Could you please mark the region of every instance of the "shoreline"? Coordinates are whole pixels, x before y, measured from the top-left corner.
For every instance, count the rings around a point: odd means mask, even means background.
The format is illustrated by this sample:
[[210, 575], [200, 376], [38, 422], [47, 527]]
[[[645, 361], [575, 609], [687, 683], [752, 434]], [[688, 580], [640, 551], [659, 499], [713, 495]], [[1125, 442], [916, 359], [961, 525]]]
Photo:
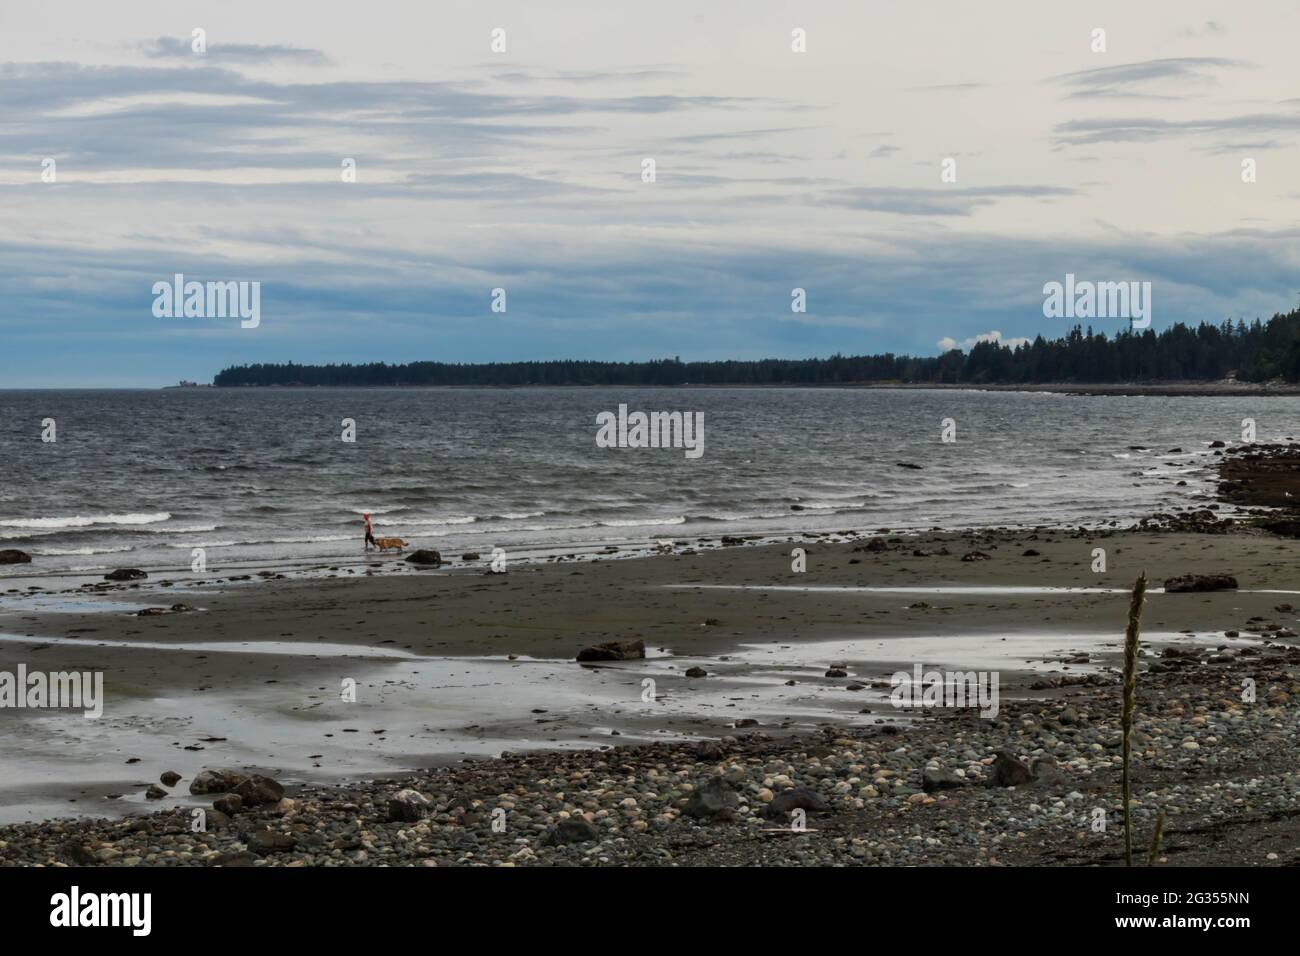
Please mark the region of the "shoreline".
[[[829, 540], [813, 537], [619, 561], [559, 562], [486, 575], [462, 571], [266, 581], [255, 587], [176, 596], [177, 588], [128, 589], [102, 596], [153, 605], [178, 597], [196, 610], [146, 619], [124, 612], [0, 613], [0, 660], [104, 670], [109, 676], [106, 720], [116, 721], [111, 749], [74, 719], [59, 735], [74, 773], [55, 785], [31, 763], [44, 749], [39, 730], [6, 727], [13, 781], [0, 792], [3, 806], [42, 808], [59, 802], [69, 811], [113, 816], [150, 810], [142, 789], [166, 769], [182, 774], [183, 782], [164, 804], [184, 809], [205, 805], [183, 793], [197, 772], [217, 766], [252, 767], [295, 787], [369, 779], [518, 749], [598, 748], [668, 738], [684, 742], [735, 735], [737, 717], [757, 720], [760, 733], [798, 736], [828, 722], [847, 730], [901, 722], [873, 684], [914, 661], [1003, 670], [1004, 697], [1042, 697], [1034, 682], [1114, 668], [1127, 587], [1143, 567], [1158, 586], [1163, 575], [1233, 571], [1243, 590], [1190, 595], [1152, 593], [1148, 629], [1162, 639], [1218, 647], [1225, 633], [1300, 597], [1276, 593], [1297, 590], [1294, 542], [1249, 530], [1207, 534], [1125, 530], [985, 531]], [[588, 643], [643, 639], [647, 658], [593, 667], [575, 664], [572, 656]], [[360, 704], [336, 701], [340, 677], [352, 677], [363, 691]], [[789, 551], [796, 543], [805, 550], [812, 574], [792, 574]], [[1094, 547], [1106, 547], [1112, 567], [1105, 575], [1090, 571]], [[640, 696], [644, 679], [655, 679], [662, 700], [647, 708]], [[821, 674], [841, 657], [850, 666], [843, 680]], [[682, 676], [689, 666], [702, 666], [710, 676], [697, 680]], [[1295, 630], [1300, 620], [1291, 613], [1278, 625]], [[1090, 654], [1091, 667], [1061, 662]], [[161, 700], [185, 715], [173, 720]], [[973, 550], [989, 559], [962, 561]]]
[[[104, 672], [108, 703], [98, 722], [63, 712], [0, 711], [8, 778], [0, 789], [0, 857], [31, 863], [345, 865], [372, 862], [471, 864], [464, 846], [486, 844], [491, 864], [706, 863], [700, 839], [733, 862], [1044, 863], [1067, 850], [1081, 861], [1113, 862], [1113, 837], [1077, 844], [1056, 829], [990, 858], [960, 846], [938, 859], [871, 828], [934, 807], [980, 829], [963, 815], [1041, 798], [952, 783], [955, 793], [923, 787], [924, 770], [953, 771], [982, 782], [1000, 750], [1010, 747], [1025, 764], [1057, 756], [1070, 789], [1050, 799], [1054, 827], [1077, 800], [1114, 792], [1112, 751], [1115, 684], [1128, 590], [1139, 571], [1150, 576], [1141, 688], [1153, 680], [1168, 714], [1139, 701], [1139, 719], [1153, 721], [1145, 772], [1179, 791], [1170, 834], [1212, 826], [1234, 807], [1232, 767], [1267, 768], [1268, 805], [1240, 837], [1253, 847], [1294, 801], [1297, 673], [1300, 540], [1257, 528], [1258, 505], [1277, 502], [1300, 476], [1293, 449], [1262, 448], [1225, 459], [1220, 494], [1249, 510], [1226, 522], [1212, 505], [1121, 528], [983, 528], [943, 532], [806, 532], [763, 543], [736, 537], [650, 556], [521, 564], [500, 575], [467, 568], [311, 577], [268, 575], [255, 586], [187, 589], [183, 582], [119, 586], [62, 611], [0, 606], [0, 671], [15, 665]], [[1000, 673], [1002, 716], [982, 721], [959, 712], [901, 713], [888, 700], [888, 675], [918, 665]], [[797, 781], [832, 806], [834, 842], [809, 853], [763, 824], [762, 806]], [[287, 788], [287, 801], [222, 817], [209, 794], [185, 792], [200, 773], [220, 768], [265, 775]], [[536, 809], [522, 844], [483, 833], [479, 818], [521, 785]], [[732, 820], [701, 822], [682, 815], [693, 791], [720, 773], [747, 809]], [[645, 658], [581, 665], [573, 658], [585, 645], [642, 640]], [[1165, 593], [1164, 578], [1226, 573], [1238, 578], [1238, 590]], [[428, 818], [388, 821], [399, 780], [431, 798]], [[1256, 680], [1265, 708], [1229, 706], [1231, 680]], [[632, 789], [606, 785], [612, 753], [642, 776]], [[369, 837], [337, 836], [328, 848], [297, 837], [345, 825]], [[195, 809], [217, 821], [200, 839], [182, 825]], [[142, 617], [131, 611], [180, 598], [187, 610]], [[586, 834], [579, 843], [542, 846], [558, 827]], [[826, 772], [826, 740], [854, 756]], [[570, 793], [573, 779], [603, 782], [584, 800]], [[1245, 859], [1230, 848], [1201, 848], [1219, 862]], [[1095, 712], [1083, 726], [1064, 715], [1085, 706]], [[338, 699], [341, 681], [356, 686], [356, 703]], [[671, 762], [673, 787], [652, 782]], [[717, 844], [714, 822], [737, 842]], [[180, 785], [155, 787], [169, 771]]]
[[[1200, 382], [1140, 383], [1026, 383], [1014, 384], [896, 382], [877, 382], [744, 384], [683, 383], [674, 385], [644, 384], [613, 385], [576, 383], [556, 385], [542, 383], [518, 385], [270, 385], [196, 386], [192, 388], [227, 390], [382, 390], [386, 389], [415, 390], [495, 390], [554, 389], [614, 390], [640, 389], [663, 390], [714, 389], [820, 389], [930, 390], [1035, 393], [1049, 393], [1082, 396], [1235, 397], [1300, 397], [1300, 384], [1278, 383]], [[160, 386], [159, 390], [188, 390], [192, 387]]]

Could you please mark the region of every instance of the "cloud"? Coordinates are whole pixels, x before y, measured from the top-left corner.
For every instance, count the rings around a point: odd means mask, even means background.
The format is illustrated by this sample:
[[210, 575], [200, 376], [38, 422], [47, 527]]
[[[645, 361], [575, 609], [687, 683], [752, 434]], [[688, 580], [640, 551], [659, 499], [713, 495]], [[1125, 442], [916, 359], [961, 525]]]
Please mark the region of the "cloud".
[[1187, 87], [1212, 85], [1218, 82], [1214, 71], [1254, 67], [1251, 63], [1235, 59], [1204, 57], [1182, 57], [1146, 60], [1073, 72], [1052, 77], [1049, 81], [1074, 88], [1067, 98], [1113, 98], [1182, 99], [1194, 96]]
[[990, 342], [1007, 346], [1013, 349], [1030, 344], [1032, 340], [1026, 337], [1016, 337], [1004, 339], [1000, 331], [995, 330], [966, 338], [960, 342], [950, 337], [944, 337], [935, 344], [943, 351], [958, 349], [962, 351], [970, 351], [977, 343]]
[[904, 88], [904, 92], [961, 92], [985, 88], [988, 84], [971, 82], [961, 83], [942, 84], [908, 87]]
[[1226, 26], [1220, 22], [1215, 20], [1209, 20], [1198, 26], [1184, 29], [1180, 33], [1181, 37], [1197, 38], [1207, 36], [1222, 36], [1227, 34], [1228, 30]]
[[808, 198], [808, 202], [819, 204], [913, 216], [967, 216], [976, 210], [1006, 199], [1052, 199], [1074, 195], [1076, 190], [1067, 187], [1003, 185], [997, 186], [964, 188], [852, 187], [827, 191]]
[[154, 59], [198, 60], [209, 57], [220, 63], [237, 63], [251, 65], [278, 63], [293, 63], [312, 66], [329, 66], [333, 61], [321, 51], [285, 45], [267, 45], [226, 43], [214, 40], [206, 44], [206, 53], [198, 54], [192, 49], [192, 39], [169, 37], [159, 37], [151, 42], [143, 45], [143, 51], [147, 57]]
[[1148, 142], [1163, 139], [1225, 134], [1268, 136], [1300, 130], [1300, 112], [1292, 113], [1269, 113], [1189, 120], [1168, 120], [1151, 117], [1119, 118], [1097, 118], [1071, 121], [1054, 126], [1055, 141], [1066, 146], [1112, 142]]

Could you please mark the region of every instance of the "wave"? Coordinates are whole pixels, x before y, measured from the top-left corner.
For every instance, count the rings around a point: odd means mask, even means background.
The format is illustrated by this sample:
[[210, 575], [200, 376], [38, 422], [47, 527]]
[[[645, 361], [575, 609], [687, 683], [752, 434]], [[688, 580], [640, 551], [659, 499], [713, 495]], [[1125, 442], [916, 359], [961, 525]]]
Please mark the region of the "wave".
[[76, 555], [85, 556], [104, 554], [128, 552], [134, 549], [129, 546], [98, 548], [87, 547], [67, 549], [49, 548], [33, 548], [32, 553], [38, 556], [72, 556]]
[[65, 517], [61, 518], [49, 517], [25, 519], [10, 519], [0, 520], [0, 527], [43, 529], [88, 527], [99, 524], [108, 525], [136, 525], [149, 524], [168, 520], [173, 516], [165, 511], [156, 513], [139, 513]]
[[674, 518], [666, 519], [645, 518], [637, 519], [613, 519], [605, 521], [599, 521], [595, 524], [604, 527], [627, 527], [650, 526], [664, 526], [685, 524], [686, 519], [683, 515]]
[[378, 525], [429, 526], [460, 525], [474, 523], [479, 519], [474, 516], [451, 516], [453, 517], [422, 519], [410, 519], [379, 521], [373, 522]]
[[302, 537], [280, 538], [266, 538], [262, 539], [179, 543], [168, 543], [165, 547], [176, 549], [189, 549], [193, 547], [239, 547], [272, 544], [305, 544], [325, 542], [355, 540], [363, 540], [361, 534], [348, 534], [346, 535], [319, 535]]

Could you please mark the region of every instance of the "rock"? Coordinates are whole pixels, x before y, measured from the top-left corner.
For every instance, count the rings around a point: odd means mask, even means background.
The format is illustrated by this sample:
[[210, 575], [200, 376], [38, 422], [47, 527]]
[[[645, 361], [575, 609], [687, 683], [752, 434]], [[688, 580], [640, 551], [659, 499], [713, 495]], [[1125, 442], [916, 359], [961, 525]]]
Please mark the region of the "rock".
[[166, 786], [172, 787], [181, 780], [181, 775], [173, 771], [165, 771], [160, 777], [160, 782]]
[[189, 788], [189, 792], [194, 795], [215, 794], [233, 792], [246, 778], [244, 774], [231, 770], [203, 770], [194, 778]]
[[104, 580], [115, 581], [127, 581], [144, 579], [148, 577], [147, 573], [142, 570], [133, 568], [124, 568], [122, 569], [116, 569], [104, 575]]
[[480, 554], [476, 552], [466, 552], [461, 557], [461, 561], [471, 562], [480, 560]]
[[1048, 756], [1044, 756], [1034, 761], [1031, 771], [1034, 784], [1051, 787], [1065, 786], [1068, 782], [1057, 766], [1055, 758]]
[[95, 861], [94, 853], [89, 847], [75, 840], [65, 846], [65, 852], [72, 861], [79, 866], [92, 865]]
[[398, 791], [387, 800], [387, 815], [389, 821], [400, 822], [414, 822], [423, 818], [429, 811], [431, 801], [418, 791], [409, 788]]
[[685, 676], [691, 678], [701, 678], [707, 676], [707, 671], [702, 668], [697, 666], [694, 666], [685, 671]]
[[767, 805], [765, 813], [770, 818], [788, 818], [790, 812], [796, 809], [802, 809], [809, 812], [828, 812], [832, 807], [812, 788], [801, 785], [778, 792]]
[[288, 851], [294, 849], [296, 845], [296, 840], [293, 835], [271, 830], [269, 828], [248, 833], [245, 841], [251, 851], [258, 853], [267, 853]]
[[1164, 583], [1164, 588], [1167, 593], [1216, 591], [1225, 590], [1235, 590], [1239, 587], [1235, 577], [1225, 574], [1215, 574], [1205, 575], [1189, 574], [1168, 579]]
[[544, 839], [544, 845], [551, 846], [557, 846], [583, 842], [590, 842], [600, 839], [600, 832], [597, 827], [583, 818], [573, 817], [561, 820], [548, 831]]
[[442, 565], [442, 558], [439, 551], [430, 549], [420, 549], [413, 552], [407, 556], [406, 562], [419, 565], [438, 566]]
[[969, 562], [989, 560], [991, 556], [986, 553], [977, 550], [973, 550], [963, 555], [961, 559], [964, 562]]
[[939, 770], [928, 768], [923, 771], [922, 780], [922, 789], [927, 793], [945, 790], [957, 789], [967, 786], [967, 781], [950, 770]]
[[27, 563], [31, 563], [32, 559], [28, 553], [15, 549], [4, 549], [0, 551], [0, 565]]
[[1226, 443], [1221, 440], [1215, 440], [1210, 443], [1209, 448], [1226, 448]]
[[720, 760], [724, 755], [724, 751], [721, 745], [717, 741], [709, 740], [701, 740], [694, 745], [694, 751], [697, 758], [701, 760], [712, 761]]
[[234, 793], [241, 797], [245, 807], [251, 807], [278, 803], [284, 795], [284, 787], [274, 779], [260, 775], [253, 775], [243, 781], [235, 788]]
[[147, 617], [186, 612], [193, 610], [192, 608], [184, 604], [175, 604], [167, 608], [157, 607], [150, 607], [142, 609], [136, 612], [136, 616]]
[[845, 669], [837, 667], [832, 667], [826, 671], [824, 676], [830, 678], [843, 678], [848, 676]]
[[250, 867], [255, 865], [256, 857], [248, 851], [228, 851], [221, 854], [213, 861], [212, 865], [223, 867]]
[[1029, 768], [1009, 751], [1003, 750], [998, 753], [992, 765], [992, 780], [994, 785], [1001, 787], [1024, 786], [1032, 781], [1033, 776]]
[[748, 718], [743, 718], [734, 720], [733, 725], [736, 728], [744, 728], [758, 726], [760, 722], [756, 719]]
[[913, 463], [900, 461], [895, 463], [899, 467], [911, 470], [921, 470], [922, 466]]
[[1025, 550], [1021, 555], [1027, 557], [1036, 556], [1040, 556], [1040, 552], [1035, 549], [1031, 548]]
[[242, 810], [243, 806], [243, 799], [238, 795], [233, 793], [224, 795], [213, 801], [213, 809], [219, 813], [229, 817], [234, 816]]
[[615, 641], [589, 646], [581, 650], [575, 659], [580, 662], [589, 661], [603, 661], [641, 659], [645, 657], [645, 646], [643, 641], [639, 640], [630, 641]]
[[732, 819], [739, 804], [739, 796], [719, 777], [713, 777], [693, 791], [682, 811], [686, 816], [707, 821], [723, 821]]
[[156, 784], [151, 784], [146, 790], [145, 795], [147, 799], [162, 799], [169, 795], [167, 791]]

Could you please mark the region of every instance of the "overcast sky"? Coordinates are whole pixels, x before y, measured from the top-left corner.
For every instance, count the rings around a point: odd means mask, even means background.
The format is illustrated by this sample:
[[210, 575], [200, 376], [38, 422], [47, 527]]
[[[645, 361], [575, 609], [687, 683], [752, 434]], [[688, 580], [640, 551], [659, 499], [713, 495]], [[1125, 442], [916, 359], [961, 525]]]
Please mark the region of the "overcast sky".
[[[158, 385], [253, 361], [744, 358], [894, 351], [928, 355], [997, 330], [1004, 339], [1064, 334], [1072, 320], [1043, 318], [1043, 284], [1065, 278], [1151, 281], [1154, 325], [1270, 315], [1297, 302], [1300, 256], [1300, 6], [1291, 1], [1118, 3], [966, 2], [421, 2], [4, 2], [0, 11], [0, 387]], [[156, 319], [151, 286], [180, 272], [193, 279], [261, 281], [261, 326], [249, 330], [228, 319]], [[792, 288], [807, 290], [807, 313], [790, 312]], [[507, 312], [490, 311], [492, 288], [506, 289]], [[206, 30], [207, 53], [191, 51], [193, 29]], [[791, 51], [793, 29], [806, 30], [807, 53]], [[1255, 159], [1258, 181], [1243, 184], [1241, 162]], [[491, 52], [492, 29], [505, 30], [506, 53]], [[955, 159], [957, 182], [941, 182], [943, 159]], [[341, 179], [343, 159], [356, 159], [356, 183]], [[41, 181], [44, 158], [55, 159], [56, 182]], [[656, 182], [641, 181], [646, 157], [656, 160]], [[1105, 29], [1106, 52], [1092, 52], [1094, 29]], [[1127, 323], [1096, 320], [1108, 333]]]

